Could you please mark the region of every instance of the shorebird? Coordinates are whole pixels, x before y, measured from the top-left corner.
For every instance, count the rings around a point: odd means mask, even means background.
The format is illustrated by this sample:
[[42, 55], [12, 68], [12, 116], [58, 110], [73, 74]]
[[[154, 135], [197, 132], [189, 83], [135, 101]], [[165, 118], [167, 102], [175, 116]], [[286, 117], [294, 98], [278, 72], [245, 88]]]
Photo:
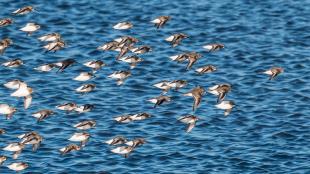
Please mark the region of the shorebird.
[[19, 83], [19, 88], [14, 92], [9, 96], [11, 96], [21, 98], [19, 97], [24, 97], [24, 108], [27, 109], [28, 109], [32, 101], [32, 97], [31, 94], [33, 93], [33, 89], [27, 86], [27, 84], [23, 82]]
[[57, 40], [53, 42], [51, 42], [42, 47], [47, 50], [44, 52], [51, 52], [53, 51], [54, 53], [59, 50], [65, 47], [66, 45], [64, 41], [62, 40]]
[[76, 109], [77, 107], [78, 106], [74, 103], [68, 102], [70, 103], [66, 103], [56, 106], [57, 109], [67, 111], [67, 113], [68, 113]]
[[0, 167], [7, 159], [7, 157], [5, 156], [0, 156]]
[[61, 35], [58, 33], [51, 33], [47, 34], [38, 38], [38, 40], [46, 42], [52, 42], [59, 41], [61, 39]]
[[153, 85], [153, 86], [162, 90], [162, 94], [166, 94], [172, 87], [171, 83], [169, 81], [163, 80], [165, 81], [162, 81]]
[[160, 105], [166, 102], [170, 102], [171, 101], [171, 97], [167, 96], [160, 95], [160, 96], [147, 100], [150, 101], [150, 102], [155, 104], [154, 107], [155, 108]]
[[103, 66], [107, 66], [106, 65], [103, 61], [99, 60], [92, 60], [94, 61], [89, 61], [83, 64], [84, 65], [90, 68], [92, 68], [94, 74], [97, 70], [98, 70], [102, 68]]
[[146, 53], [152, 51], [151, 47], [147, 46], [141, 46], [139, 47], [130, 49], [130, 51], [136, 54], [141, 54]]
[[171, 88], [175, 88], [176, 92], [177, 91], [181, 88], [185, 87], [188, 83], [186, 80], [174, 80], [170, 82], [169, 85]]
[[75, 133], [67, 140], [77, 142], [81, 142], [81, 143], [80, 147], [84, 147], [89, 139], [90, 138], [90, 134], [86, 132], [83, 132], [79, 133]]
[[127, 141], [125, 144], [127, 145], [135, 148], [142, 145], [146, 143], [145, 139], [143, 138], [137, 138], [131, 141]]
[[123, 115], [121, 116], [115, 117], [114, 120], [120, 123], [128, 123], [133, 121], [133, 120], [131, 116], [132, 115]]
[[21, 83], [25, 83], [23, 81], [16, 79], [14, 80], [12, 80], [4, 84], [5, 87], [11, 89], [18, 89]]
[[84, 104], [86, 105], [77, 106], [74, 110], [79, 113], [83, 113], [91, 111], [94, 107], [94, 105], [90, 104]]
[[72, 80], [81, 81], [87, 81], [94, 77], [94, 74], [93, 74], [89, 72], [82, 72]]
[[217, 103], [223, 100], [228, 92], [231, 90], [231, 86], [228, 84], [221, 84], [213, 86], [208, 89], [208, 92], [217, 96], [218, 96]]
[[4, 148], [2, 149], [6, 151], [14, 152], [13, 155], [13, 159], [17, 159], [21, 153], [25, 146], [24, 144], [17, 142], [15, 143], [11, 143]]
[[59, 71], [62, 72], [67, 68], [73, 64], [77, 62], [73, 59], [65, 59], [65, 60], [55, 63], [54, 64], [59, 67], [58, 71], [57, 72], [59, 72]]
[[46, 64], [39, 66], [35, 68], [34, 69], [41, 72], [48, 72], [55, 68], [57, 66], [55, 64], [49, 63], [51, 64]]
[[84, 94], [88, 93], [94, 90], [96, 86], [95, 84], [85, 84], [81, 86], [76, 89], [76, 92]]
[[31, 115], [36, 118], [37, 118], [38, 123], [39, 122], [51, 115], [55, 114], [54, 113], [52, 110], [44, 109], [45, 110], [41, 110], [36, 112]]
[[208, 50], [209, 52], [216, 51], [217, 51], [224, 48], [224, 46], [225, 45], [216, 43], [214, 44], [210, 44], [203, 46], [203, 48]]
[[35, 151], [39, 148], [40, 145], [43, 140], [42, 136], [40, 135], [36, 132], [32, 131], [33, 132], [30, 132], [23, 134], [17, 137], [21, 139], [22, 139], [20, 143], [25, 144], [27, 144], [32, 145], [32, 150]]
[[5, 53], [6, 48], [7, 48], [11, 45], [13, 44], [12, 40], [7, 38], [0, 41], [0, 55], [3, 55], [4, 51]]
[[4, 114], [6, 117], [6, 119], [11, 119], [13, 115], [17, 110], [16, 108], [12, 107], [7, 104], [0, 104], [0, 114]]
[[0, 135], [5, 134], [7, 132], [3, 129], [0, 129]]
[[133, 27], [133, 24], [129, 22], [125, 21], [127, 22], [122, 22], [118, 23], [112, 27], [115, 29], [118, 30], [124, 30], [129, 29]]
[[187, 133], [191, 132], [191, 131], [195, 126], [196, 123], [199, 118], [197, 116], [191, 115], [185, 115], [187, 116], [183, 116], [178, 119], [180, 121], [186, 124], [188, 124], [188, 126], [186, 130]]
[[193, 111], [195, 111], [199, 105], [201, 101], [202, 97], [205, 93], [205, 89], [203, 88], [204, 87], [198, 86], [196, 87], [190, 91], [184, 94], [184, 96], [190, 96], [194, 98], [193, 109]]
[[115, 71], [115, 72], [108, 76], [108, 78], [116, 79], [117, 81], [117, 85], [122, 85], [126, 79], [130, 76], [131, 76], [131, 72], [129, 71]]
[[199, 74], [210, 73], [216, 71], [217, 69], [215, 66], [211, 65], [207, 65], [196, 69], [195, 71]]
[[128, 157], [130, 153], [134, 150], [134, 147], [132, 146], [122, 146], [118, 147], [114, 149], [111, 150], [111, 152], [122, 155], [126, 158]]
[[73, 127], [74, 127], [81, 130], [86, 130], [92, 128], [96, 126], [96, 121], [92, 120], [86, 120], [81, 122], [80, 122], [74, 125]]
[[263, 72], [265, 74], [270, 75], [270, 76], [269, 80], [273, 80], [275, 77], [284, 72], [284, 69], [280, 67], [272, 67], [272, 68], [268, 70]]
[[136, 38], [131, 36], [122, 36], [122, 37], [114, 39], [114, 41], [118, 42], [118, 47], [125, 47], [123, 46], [131, 47], [135, 44], [139, 42], [140, 41]]
[[21, 8], [20, 8], [16, 10], [13, 12], [11, 13], [14, 15], [24, 15], [29, 13], [35, 11], [33, 7], [31, 6], [26, 6]]
[[7, 166], [8, 168], [17, 172], [24, 170], [27, 168], [28, 168], [28, 164], [23, 162], [13, 162], [15, 163], [11, 163], [11, 164]]
[[189, 61], [186, 69], [189, 70], [198, 59], [202, 57], [201, 54], [194, 52], [189, 52], [191, 53], [187, 53], [187, 57], [188, 61]]
[[146, 119], [151, 117], [151, 115], [147, 113], [137, 113], [139, 114], [135, 114], [130, 116], [133, 121], [142, 120]]
[[117, 145], [124, 144], [128, 141], [122, 136], [117, 136], [107, 141], [105, 141], [106, 144], [113, 145]]
[[1, 19], [0, 22], [0, 27], [8, 26], [9, 25], [13, 23], [13, 20], [10, 18], [4, 18], [6, 19]]
[[216, 107], [220, 109], [225, 110], [224, 114], [225, 116], [229, 115], [235, 105], [234, 102], [230, 101], [221, 101], [219, 104], [215, 105]]
[[16, 59], [10, 60], [6, 62], [2, 63], [3, 66], [11, 68], [15, 68], [21, 66], [19, 65], [23, 65], [23, 61], [21, 59], [17, 58]]
[[137, 63], [144, 61], [142, 60], [144, 59], [137, 57], [139, 56], [134, 55], [133, 56], [129, 56], [123, 57], [118, 60], [121, 60], [122, 61], [130, 64], [130, 68], [132, 69], [136, 67]]
[[60, 151], [62, 155], [64, 155], [72, 151], [77, 151], [81, 150], [81, 147], [75, 144], [69, 144], [68, 146], [64, 147], [59, 150]]
[[180, 44], [180, 42], [184, 39], [189, 37], [185, 34], [181, 33], [178, 33], [173, 35], [165, 39], [166, 41], [171, 42], [173, 48], [174, 47], [175, 47]]
[[163, 27], [167, 22], [168, 21], [172, 18], [169, 16], [160, 16], [155, 19], [150, 22], [153, 23], [154, 23], [155, 27], [158, 29]]
[[179, 62], [182, 62], [188, 58], [188, 53], [183, 53], [181, 54], [180, 54], [168, 57], [171, 59], [171, 60]]
[[115, 50], [113, 51], [119, 50], [120, 52], [119, 43], [120, 42], [115, 41], [111, 41], [109, 42], [108, 42], [98, 47], [97, 46], [97, 50], [101, 50], [105, 51], [108, 50]]
[[21, 31], [26, 32], [29, 37], [33, 32], [34, 32], [40, 29], [40, 25], [38, 25], [34, 23], [27, 23], [24, 27], [20, 29]]

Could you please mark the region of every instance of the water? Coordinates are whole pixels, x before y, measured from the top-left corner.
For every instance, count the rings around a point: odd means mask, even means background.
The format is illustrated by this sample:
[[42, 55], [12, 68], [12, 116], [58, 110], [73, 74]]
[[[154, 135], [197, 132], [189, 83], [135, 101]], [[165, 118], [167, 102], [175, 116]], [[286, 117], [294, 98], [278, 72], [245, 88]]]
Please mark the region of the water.
[[[16, 136], [31, 130], [38, 131], [44, 138], [42, 145], [34, 154], [28, 145], [17, 161], [27, 162], [30, 166], [23, 173], [192, 173], [309, 173], [310, 149], [309, 145], [310, 133], [310, 112], [309, 108], [310, 96], [309, 52], [310, 40], [309, 30], [310, 0], [294, 1], [289, 0], [277, 1], [228, 1], [181, 0], [175, 1], [114, 1], [110, 0], [102, 1], [20, 1], [1, 0], [0, 18], [8, 17], [13, 10], [26, 5], [34, 5], [40, 12], [14, 18], [15, 24], [0, 29], [1, 38], [10, 37], [16, 43], [4, 53], [0, 61], [18, 57], [24, 60], [25, 65], [15, 69], [0, 67], [1, 76], [0, 81], [1, 85], [11, 79], [22, 79], [34, 88], [33, 102], [29, 110], [24, 111], [21, 100], [9, 97], [10, 91], [0, 86], [1, 102], [16, 106], [19, 110], [10, 121], [1, 117], [0, 128], [7, 130], [6, 134], [0, 136], [0, 148], [5, 147], [9, 143], [18, 141]], [[96, 47], [106, 42], [123, 35], [131, 35], [137, 37], [140, 41], [139, 45], [150, 45], [154, 51], [140, 56], [145, 60], [132, 71], [132, 76], [120, 87], [112, 80], [106, 77], [116, 70], [129, 70], [129, 65], [115, 61], [116, 52], [97, 52]], [[216, 97], [210, 94], [205, 95], [201, 104], [196, 112], [192, 112], [192, 98], [181, 95], [197, 85], [201, 85], [206, 88], [219, 83], [229, 83], [234, 87], [226, 98], [234, 101], [237, 105], [228, 117], [224, 117], [222, 111], [215, 108]], [[92, 137], [84, 149], [64, 156], [59, 155], [58, 149], [70, 143], [67, 139], [76, 131], [72, 125], [86, 119], [96, 119], [97, 127], [88, 131]], [[83, 83], [71, 80], [80, 72], [89, 70], [81, 64], [92, 59], [101, 59], [109, 65], [97, 73], [97, 77], [89, 82], [97, 85], [96, 90], [86, 95], [77, 94], [73, 90]], [[117, 135], [122, 135], [129, 138], [145, 137], [148, 143], [138, 148], [126, 159], [110, 152], [111, 146], [101, 143]], [[171, 91], [167, 94], [174, 100], [155, 109], [146, 100], [160, 94], [160, 90], [153, 88], [153, 84], [162, 80], [174, 80], [183, 79], [189, 81], [189, 85], [179, 92]], [[36, 38], [49, 32], [60, 32], [68, 45], [65, 49], [55, 53], [44, 54], [42, 44]], [[35, 72], [33, 68], [46, 62], [56, 62], [68, 58], [73, 58], [80, 63], [67, 69], [62, 74]], [[81, 114], [68, 114], [55, 110], [55, 106], [72, 100], [80, 104], [95, 104], [95, 108], [92, 112]], [[187, 51], [199, 51], [203, 56], [189, 72], [184, 69], [187, 64], [172, 62], [168, 57]], [[122, 114], [145, 112], [152, 114], [152, 118], [127, 124], [116, 124], [112, 118]], [[186, 126], [176, 120], [184, 114], [194, 114], [203, 118], [189, 134], [184, 133]], [[178, 47], [173, 48], [163, 39], [179, 31], [189, 35]], [[53, 109], [58, 113], [38, 124], [30, 114], [41, 109]], [[273, 81], [268, 81], [268, 76], [257, 73], [273, 66], [281, 66], [286, 71]], [[156, 30], [149, 21], [160, 15], [170, 15], [172, 18], [163, 29]], [[41, 29], [30, 37], [18, 30], [28, 22], [35, 22], [41, 25]], [[198, 76], [193, 69], [211, 63], [219, 69], [215, 73]], [[201, 46], [213, 42], [224, 43], [226, 48], [218, 52], [206, 53]], [[113, 25], [121, 21], [131, 21], [134, 25], [133, 29], [128, 31], [117, 31], [112, 29]], [[1, 155], [11, 156], [0, 169], [1, 173], [13, 173], [4, 167], [12, 162], [11, 153], [0, 151]]]

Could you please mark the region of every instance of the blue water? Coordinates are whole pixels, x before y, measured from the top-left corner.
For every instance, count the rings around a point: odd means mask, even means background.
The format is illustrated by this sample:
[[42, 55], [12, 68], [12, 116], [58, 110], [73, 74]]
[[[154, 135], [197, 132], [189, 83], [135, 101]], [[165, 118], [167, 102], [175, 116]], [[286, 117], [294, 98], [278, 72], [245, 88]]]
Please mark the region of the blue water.
[[[0, 127], [6, 130], [6, 134], [0, 136], [0, 148], [5, 147], [9, 143], [18, 141], [17, 135], [33, 130], [39, 132], [45, 139], [37, 152], [32, 152], [31, 147], [27, 146], [17, 161], [27, 162], [30, 167], [20, 173], [189, 173], [310, 173], [310, 112], [309, 108], [310, 96], [310, 59], [309, 55], [310, 41], [310, 0], [290, 0], [267, 1], [229, 0], [186, 0], [168, 1], [158, 0], [114, 1], [110, 0], [98, 1], [93, 0], [65, 1], [58, 0], [50, 1], [22, 1], [0, 0], [0, 18], [8, 17], [13, 10], [28, 5], [33, 5], [40, 12], [14, 17], [15, 24], [0, 29], [0, 38], [10, 37], [15, 44], [6, 50], [0, 61], [18, 57], [24, 60], [25, 65], [14, 69], [0, 67], [0, 84], [13, 79], [25, 80], [34, 89], [33, 102], [29, 110], [23, 110], [23, 101], [10, 97], [10, 91], [0, 86], [1, 103], [7, 103], [19, 109], [10, 121], [1, 116]], [[100, 52], [95, 49], [104, 43], [124, 35], [136, 36], [140, 41], [138, 45], [150, 45], [154, 51], [140, 56], [145, 60], [137, 66], [123, 86], [117, 86], [114, 80], [106, 77], [114, 71], [130, 69], [128, 64], [115, 61], [116, 52]], [[210, 94], [204, 96], [201, 105], [196, 111], [192, 112], [192, 98], [181, 95], [197, 85], [207, 88], [220, 83], [228, 83], [232, 85], [232, 90], [225, 98], [236, 102], [236, 107], [228, 117], [223, 116], [223, 111], [215, 108], [216, 97]], [[77, 131], [72, 125], [86, 119], [93, 119], [97, 121], [97, 127], [88, 131], [92, 137], [83, 150], [61, 156], [58, 149], [70, 143], [67, 139]], [[90, 71], [81, 64], [92, 59], [102, 59], [108, 66], [97, 72], [97, 77], [86, 83], [94, 83], [98, 86], [95, 91], [85, 95], [76, 94], [74, 90], [83, 83], [71, 80], [82, 71]], [[148, 143], [136, 149], [127, 159], [110, 152], [111, 147], [102, 142], [120, 134], [130, 139], [143, 136]], [[178, 92], [170, 91], [167, 95], [172, 96], [172, 102], [162, 105], [155, 109], [147, 100], [158, 95], [162, 92], [151, 85], [162, 80], [174, 80], [176, 79], [188, 80], [189, 84]], [[52, 32], [60, 32], [68, 45], [65, 49], [55, 53], [44, 54], [43, 45], [36, 37]], [[56, 62], [67, 58], [73, 58], [79, 62], [62, 73], [49, 72], [45, 73], [37, 72], [32, 69], [44, 63]], [[188, 51], [196, 51], [204, 55], [189, 72], [185, 70], [186, 64], [173, 62], [168, 57]], [[95, 110], [81, 114], [67, 114], [55, 109], [55, 105], [73, 101], [79, 104], [95, 104]], [[120, 125], [112, 119], [121, 114], [147, 112], [153, 116], [149, 119]], [[186, 125], [176, 120], [184, 114], [194, 114], [202, 118], [189, 135], [185, 133]], [[178, 32], [182, 32], [191, 36], [174, 49], [164, 39], [170, 35]], [[284, 67], [285, 72], [272, 81], [268, 81], [268, 76], [258, 73], [273, 66]], [[58, 113], [39, 123], [30, 114], [41, 109], [53, 109]], [[160, 15], [169, 15], [173, 18], [161, 30], [156, 30], [149, 21]], [[28, 22], [35, 22], [41, 25], [41, 29], [30, 37], [18, 30]], [[211, 74], [199, 75], [194, 72], [196, 68], [208, 64], [214, 64], [219, 70]], [[207, 53], [201, 46], [213, 42], [225, 44], [225, 48], [219, 52]], [[132, 21], [134, 29], [123, 31], [112, 30], [112, 26], [121, 21]], [[0, 155], [5, 155], [10, 157], [0, 168], [0, 173], [13, 173], [5, 166], [13, 162], [11, 154], [1, 150]]]

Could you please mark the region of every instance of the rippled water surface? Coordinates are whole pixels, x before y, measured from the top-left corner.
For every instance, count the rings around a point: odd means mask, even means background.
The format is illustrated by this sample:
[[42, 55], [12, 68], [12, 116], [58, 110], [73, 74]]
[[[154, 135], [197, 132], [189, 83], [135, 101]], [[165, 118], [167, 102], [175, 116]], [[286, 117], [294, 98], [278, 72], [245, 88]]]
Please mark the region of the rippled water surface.
[[[9, 17], [11, 12], [26, 5], [34, 5], [39, 12], [14, 17], [15, 24], [0, 29], [0, 39], [10, 37], [14, 43], [0, 58], [1, 62], [18, 57], [24, 60], [25, 65], [12, 69], [1, 66], [0, 84], [13, 79], [25, 80], [34, 89], [33, 102], [29, 110], [23, 110], [23, 101], [9, 96], [11, 92], [1, 85], [0, 90], [1, 102], [15, 106], [19, 109], [10, 121], [1, 116], [0, 127], [6, 130], [6, 134], [0, 135], [0, 148], [5, 147], [9, 143], [18, 141], [17, 135], [33, 130], [38, 131], [45, 139], [37, 152], [32, 152], [28, 145], [17, 161], [27, 162], [30, 167], [20, 173], [190, 173], [310, 173], [310, 112], [309, 108], [310, 98], [310, 51], [310, 0], [278, 0], [274, 1], [222, 0], [184, 0], [168, 1], [158, 0], [114, 1], [110, 0], [48, 1], [20, 1], [0, 0], [0, 18]], [[123, 86], [117, 86], [114, 80], [106, 77], [114, 71], [130, 69], [128, 64], [115, 61], [117, 53], [96, 51], [97, 46], [123, 35], [130, 35], [140, 39], [139, 45], [148, 45], [152, 47], [152, 52], [140, 55], [145, 61], [132, 70], [132, 75]], [[236, 107], [228, 117], [223, 116], [223, 111], [215, 108], [216, 97], [210, 94], [204, 96], [201, 105], [196, 111], [192, 113], [192, 98], [181, 95], [199, 84], [206, 88], [221, 83], [228, 83], [232, 85], [232, 90], [225, 98], [236, 102]], [[77, 131], [72, 125], [86, 119], [93, 119], [97, 121], [97, 127], [88, 131], [92, 137], [83, 150], [61, 156], [58, 149], [70, 143], [67, 139]], [[78, 94], [73, 90], [84, 83], [71, 80], [82, 71], [90, 71], [81, 64], [92, 59], [102, 59], [108, 66], [97, 72], [97, 77], [89, 82], [97, 85], [95, 91], [85, 95]], [[110, 152], [111, 147], [102, 142], [117, 135], [122, 135], [129, 138], [144, 137], [148, 142], [137, 149], [126, 159]], [[189, 84], [178, 92], [170, 91], [167, 95], [172, 96], [172, 101], [155, 109], [147, 100], [160, 94], [152, 85], [162, 80], [174, 80], [176, 79], [188, 80]], [[65, 49], [55, 53], [45, 53], [37, 37], [52, 32], [60, 32], [68, 45]], [[74, 58], [78, 63], [58, 74], [54, 71], [46, 73], [35, 72], [33, 68], [44, 63], [56, 62], [67, 58]], [[91, 112], [80, 114], [56, 111], [55, 106], [72, 100], [80, 104], [95, 104], [95, 109]], [[188, 51], [197, 51], [204, 56], [194, 65], [192, 70], [186, 71], [186, 63], [172, 62], [168, 57]], [[149, 119], [125, 124], [117, 124], [112, 118], [121, 114], [147, 112], [153, 116]], [[195, 114], [201, 118], [190, 134], [185, 133], [186, 125], [176, 120], [184, 114]], [[179, 31], [191, 36], [174, 49], [163, 39]], [[30, 114], [41, 109], [53, 109], [58, 113], [39, 123]], [[284, 67], [285, 72], [272, 81], [260, 72], [273, 66]], [[28, 22], [35, 22], [41, 25], [41, 29], [30, 37], [18, 30]], [[169, 15], [173, 18], [159, 31], [149, 21], [160, 15]], [[195, 74], [195, 68], [212, 63], [219, 69], [214, 73], [202, 75]], [[209, 43], [224, 43], [226, 48], [218, 52], [208, 53], [201, 47]], [[131, 30], [119, 31], [113, 30], [112, 26], [121, 21], [131, 21], [134, 26]], [[10, 157], [0, 168], [0, 174], [12, 172], [5, 166], [13, 162], [11, 154], [1, 150], [0, 155], [5, 155]]]

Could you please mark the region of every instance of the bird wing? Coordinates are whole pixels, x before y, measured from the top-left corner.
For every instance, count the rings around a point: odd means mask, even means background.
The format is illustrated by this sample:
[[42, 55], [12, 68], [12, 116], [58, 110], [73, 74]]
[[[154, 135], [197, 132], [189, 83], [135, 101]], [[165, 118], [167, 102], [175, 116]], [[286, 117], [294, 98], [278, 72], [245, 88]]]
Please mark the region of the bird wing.
[[24, 97], [24, 108], [27, 109], [28, 109], [31, 104], [32, 100], [32, 96], [31, 95], [27, 95], [29, 96]]

